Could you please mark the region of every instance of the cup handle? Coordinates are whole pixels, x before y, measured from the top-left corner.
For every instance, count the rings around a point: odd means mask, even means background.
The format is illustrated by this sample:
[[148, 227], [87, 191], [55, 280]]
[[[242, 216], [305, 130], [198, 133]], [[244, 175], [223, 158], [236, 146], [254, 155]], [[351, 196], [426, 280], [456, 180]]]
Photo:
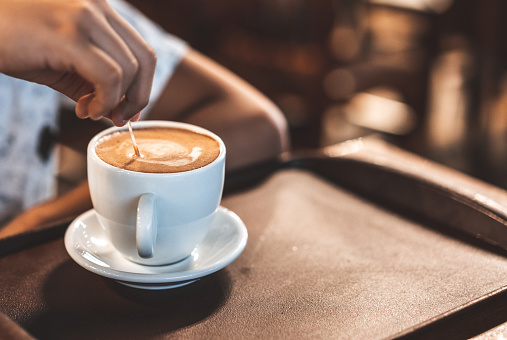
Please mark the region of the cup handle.
[[142, 194], [138, 203], [136, 226], [136, 242], [138, 254], [142, 258], [150, 258], [154, 256], [154, 252], [157, 236], [157, 217], [155, 205], [156, 196], [151, 193]]

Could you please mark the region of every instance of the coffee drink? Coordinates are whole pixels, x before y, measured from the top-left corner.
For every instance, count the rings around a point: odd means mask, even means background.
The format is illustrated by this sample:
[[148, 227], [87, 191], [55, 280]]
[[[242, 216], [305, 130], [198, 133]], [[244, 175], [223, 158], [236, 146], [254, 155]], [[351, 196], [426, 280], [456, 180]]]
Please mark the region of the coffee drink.
[[226, 147], [220, 137], [198, 126], [178, 122], [150, 120], [135, 122], [133, 131], [140, 153], [136, 154], [128, 128], [112, 127], [101, 132], [90, 140], [87, 150], [87, 159], [88, 181], [94, 212], [108, 240], [120, 254], [130, 261], [143, 265], [154, 266], [172, 264], [187, 258], [208, 233], [220, 206], [225, 176]]
[[212, 162], [217, 158], [220, 152], [220, 146], [217, 140], [207, 135], [181, 128], [173, 127], [152, 127], [134, 130], [135, 138], [141, 155], [137, 156], [134, 151], [132, 139], [128, 131], [121, 131], [112, 133], [103, 137], [97, 142], [95, 150], [98, 157], [110, 165], [126, 170], [149, 173], [171, 173], [188, 171], [203, 167]]

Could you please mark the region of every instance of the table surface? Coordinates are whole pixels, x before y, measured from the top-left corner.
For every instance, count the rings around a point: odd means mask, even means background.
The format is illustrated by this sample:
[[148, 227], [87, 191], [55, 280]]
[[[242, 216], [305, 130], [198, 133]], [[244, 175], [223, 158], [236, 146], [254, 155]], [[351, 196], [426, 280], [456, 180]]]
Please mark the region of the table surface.
[[[185, 287], [162, 291], [149, 291], [130, 288], [85, 270], [70, 259], [60, 238], [0, 257], [0, 310], [38, 339], [109, 339], [120, 335], [123, 339], [206, 338], [347, 338], [353, 339], [426, 338], [431, 335], [457, 339], [475, 336], [507, 320], [507, 258], [504, 252], [442, 227], [440, 223], [394, 210], [347, 189], [312, 171], [301, 169], [280, 169], [252, 187], [227, 194], [222, 204], [237, 214], [246, 224], [249, 234], [248, 244], [238, 259], [226, 268]], [[502, 193], [495, 190], [491, 197], [501, 198]]]

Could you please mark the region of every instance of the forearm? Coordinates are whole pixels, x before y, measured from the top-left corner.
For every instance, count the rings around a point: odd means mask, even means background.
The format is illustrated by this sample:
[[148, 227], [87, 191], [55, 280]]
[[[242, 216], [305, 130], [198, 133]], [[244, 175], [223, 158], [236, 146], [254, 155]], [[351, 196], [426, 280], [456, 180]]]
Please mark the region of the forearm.
[[289, 148], [289, 134], [285, 118], [279, 109], [266, 97], [246, 82], [216, 63], [192, 50], [184, 59], [176, 71], [150, 114], [148, 119], [175, 120], [187, 122], [204, 127], [216, 133], [223, 139], [227, 149], [227, 169], [230, 170], [275, 157]]
[[34, 229], [42, 225], [51, 223], [59, 220], [72, 218], [89, 209], [91, 209], [92, 205], [87, 181], [85, 181], [77, 187], [69, 192], [53, 200], [42, 203], [29, 209], [21, 214], [11, 221], [5, 226], [0, 229], [0, 237], [10, 236], [16, 234], [29, 230]]
[[189, 123], [201, 126], [214, 132], [222, 138], [227, 148], [227, 170], [232, 170], [275, 158], [288, 149], [288, 135], [285, 125], [275, 119], [278, 113], [276, 107], [260, 109], [256, 104], [249, 107], [245, 105], [246, 101], [239, 97], [223, 98], [196, 110], [185, 116], [182, 120]]

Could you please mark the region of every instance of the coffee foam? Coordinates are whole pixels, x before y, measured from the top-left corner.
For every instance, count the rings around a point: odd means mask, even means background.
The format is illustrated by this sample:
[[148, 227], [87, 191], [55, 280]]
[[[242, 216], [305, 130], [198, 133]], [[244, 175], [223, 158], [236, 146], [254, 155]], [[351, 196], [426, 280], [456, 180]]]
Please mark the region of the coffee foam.
[[211, 137], [185, 129], [164, 127], [134, 129], [136, 141], [142, 156], [136, 156], [128, 131], [116, 132], [102, 137], [97, 143], [95, 150], [97, 154], [102, 160], [111, 165], [123, 169], [140, 172], [159, 173], [170, 173], [187, 171], [199, 168], [208, 164], [218, 157], [220, 150], [219, 143]]

